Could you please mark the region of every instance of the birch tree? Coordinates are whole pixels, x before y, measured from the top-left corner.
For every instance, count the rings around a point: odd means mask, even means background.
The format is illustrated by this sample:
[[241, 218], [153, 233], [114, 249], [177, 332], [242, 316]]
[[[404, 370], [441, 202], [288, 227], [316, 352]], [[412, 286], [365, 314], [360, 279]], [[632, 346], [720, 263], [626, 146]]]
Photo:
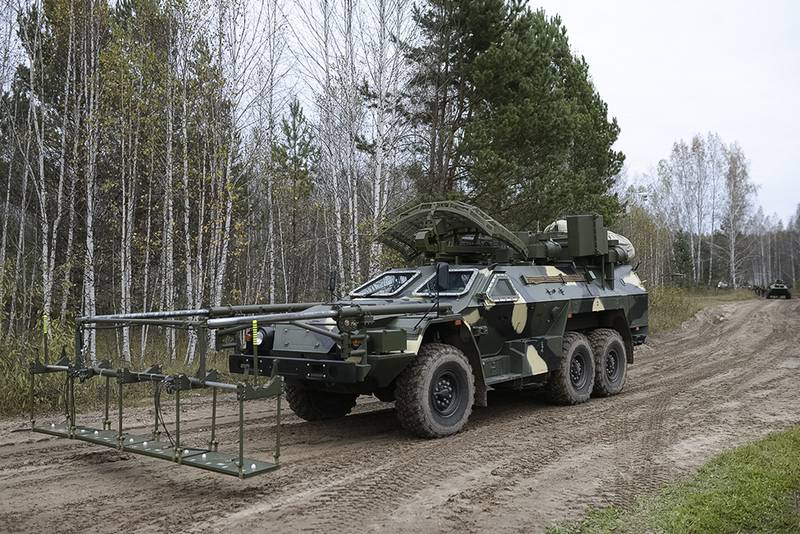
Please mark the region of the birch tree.
[[726, 183], [723, 217], [723, 228], [727, 237], [728, 265], [730, 280], [734, 288], [738, 287], [737, 273], [741, 259], [737, 255], [738, 251], [737, 246], [739, 237], [743, 233], [751, 206], [752, 196], [755, 190], [750, 180], [747, 161], [741, 147], [734, 143], [729, 149], [727, 156], [728, 167], [725, 179]]

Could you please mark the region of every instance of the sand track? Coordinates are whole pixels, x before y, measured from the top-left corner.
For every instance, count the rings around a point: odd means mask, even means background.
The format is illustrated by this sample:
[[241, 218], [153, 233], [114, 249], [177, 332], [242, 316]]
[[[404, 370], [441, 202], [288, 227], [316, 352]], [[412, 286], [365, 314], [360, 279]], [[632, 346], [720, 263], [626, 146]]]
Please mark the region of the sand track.
[[[578, 516], [590, 506], [624, 503], [692, 470], [719, 451], [800, 422], [800, 301], [753, 300], [707, 308], [674, 332], [656, 337], [637, 351], [624, 393], [573, 407], [551, 407], [530, 394], [491, 392], [487, 409], [477, 409], [463, 432], [447, 439], [428, 441], [407, 437], [395, 422], [392, 406], [364, 397], [351, 416], [335, 422], [307, 423], [291, 415], [285, 418], [283, 468], [246, 482], [83, 443], [56, 439], [25, 431], [25, 419], [0, 421], [0, 530], [77, 532], [160, 531], [400, 531], [405, 532], [509, 530], [523, 532], [538, 532], [554, 521]], [[266, 456], [273, 439], [274, 403], [258, 401], [249, 405], [246, 450]], [[181, 417], [184, 437], [202, 440], [209, 416], [209, 398], [193, 397]], [[220, 449], [236, 450], [236, 404], [227, 398], [221, 403]], [[131, 425], [148, 426], [152, 415], [146, 408], [132, 411]], [[97, 414], [88, 414], [86, 421], [98, 421]]]

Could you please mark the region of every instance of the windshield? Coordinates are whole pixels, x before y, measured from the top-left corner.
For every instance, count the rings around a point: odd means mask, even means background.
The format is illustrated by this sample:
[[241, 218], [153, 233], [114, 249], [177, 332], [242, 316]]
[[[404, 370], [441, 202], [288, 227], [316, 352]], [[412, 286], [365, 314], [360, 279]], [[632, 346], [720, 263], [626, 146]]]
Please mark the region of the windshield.
[[[464, 294], [468, 291], [477, 271], [473, 269], [455, 269], [449, 271], [449, 278], [448, 276], [449, 288], [447, 291], [441, 291], [439, 296], [460, 296]], [[429, 277], [415, 292], [416, 295], [433, 296], [436, 294], [436, 283], [435, 274]]]
[[397, 294], [410, 284], [418, 275], [418, 271], [411, 270], [407, 271], [390, 271], [379, 275], [350, 293], [355, 297], [378, 296], [392, 296]]

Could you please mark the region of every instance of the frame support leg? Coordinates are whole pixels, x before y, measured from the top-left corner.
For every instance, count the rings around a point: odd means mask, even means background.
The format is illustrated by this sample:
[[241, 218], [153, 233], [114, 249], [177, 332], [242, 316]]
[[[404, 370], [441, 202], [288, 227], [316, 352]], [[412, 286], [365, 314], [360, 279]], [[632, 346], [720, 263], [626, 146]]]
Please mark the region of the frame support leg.
[[209, 445], [209, 449], [215, 452], [218, 450], [218, 443], [216, 439], [215, 434], [217, 402], [217, 389], [212, 387], [212, 403], [211, 426], [211, 433]]
[[68, 381], [68, 396], [69, 400], [68, 404], [69, 430], [70, 437], [74, 436], [76, 428], [75, 421], [76, 416], [75, 411], [74, 384], [74, 377], [69, 376]]
[[176, 429], [175, 434], [175, 460], [177, 463], [181, 463], [181, 456], [180, 431], [180, 389], [175, 390], [176, 408], [176, 421], [175, 425]]
[[104, 413], [103, 430], [111, 430], [111, 423], [109, 417], [110, 393], [110, 377], [106, 376], [105, 379], [105, 398]]
[[35, 425], [35, 402], [34, 387], [35, 375], [32, 371], [30, 374], [30, 388], [29, 392], [30, 412], [30, 420], [31, 428], [33, 429]]
[[124, 437], [123, 434], [123, 383], [118, 381], [118, 434], [117, 439], [118, 445], [118, 449], [122, 450]]
[[153, 429], [152, 438], [155, 441], [159, 439], [160, 434], [158, 424], [159, 426], [160, 408], [160, 383], [156, 382], [154, 386], [154, 425]]
[[280, 453], [281, 431], [281, 406], [282, 394], [277, 396], [276, 419], [276, 438], [275, 449], [273, 455], [274, 464], [279, 465]]
[[239, 402], [239, 439], [238, 462], [239, 477], [243, 480], [243, 462], [244, 428], [243, 420], [244, 418], [244, 412], [243, 408], [244, 404], [244, 400], [240, 395]]

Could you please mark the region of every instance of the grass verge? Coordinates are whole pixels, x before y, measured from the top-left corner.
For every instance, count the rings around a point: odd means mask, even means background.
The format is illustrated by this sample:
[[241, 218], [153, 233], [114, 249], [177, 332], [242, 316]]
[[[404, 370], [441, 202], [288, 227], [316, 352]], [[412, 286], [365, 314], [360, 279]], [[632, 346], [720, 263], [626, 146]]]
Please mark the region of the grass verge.
[[690, 318], [703, 308], [722, 303], [756, 298], [753, 292], [745, 289], [716, 291], [703, 289], [687, 289], [670, 287], [648, 288], [649, 298], [649, 333], [664, 332], [675, 328]]
[[749, 532], [785, 534], [800, 532], [800, 427], [772, 434], [761, 440], [718, 455], [687, 480], [670, 485], [654, 496], [640, 498], [628, 509], [613, 507], [592, 510], [582, 521], [560, 524], [549, 529], [550, 534], [639, 533], [645, 532], [674, 533], [728, 533]]

